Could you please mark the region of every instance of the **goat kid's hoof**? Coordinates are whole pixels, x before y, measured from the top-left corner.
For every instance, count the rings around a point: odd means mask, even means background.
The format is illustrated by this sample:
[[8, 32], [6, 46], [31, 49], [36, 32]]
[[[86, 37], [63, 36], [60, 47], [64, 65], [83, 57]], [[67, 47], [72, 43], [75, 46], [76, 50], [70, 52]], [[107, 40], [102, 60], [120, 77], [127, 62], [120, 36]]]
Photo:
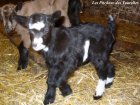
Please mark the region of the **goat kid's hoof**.
[[102, 96], [94, 96], [96, 95], [93, 96], [94, 100], [98, 100], [102, 98]]
[[50, 104], [54, 102], [54, 98], [49, 98], [44, 100], [44, 105], [46, 105]]
[[23, 65], [19, 65], [17, 68], [17, 70], [27, 69], [25, 68], [27, 68], [27, 64], [21, 64]]
[[18, 67], [17, 70], [19, 71], [23, 69], [26, 69], [27, 67], [28, 66], [24, 67]]
[[59, 87], [60, 90], [62, 94], [62, 96], [65, 96], [63, 97], [70, 95], [72, 93], [72, 89], [71, 89], [70, 85], [66, 84], [66, 85]]
[[21, 67], [17, 67], [18, 72], [20, 69], [21, 71]]
[[105, 85], [105, 88], [110, 88], [111, 87], [113, 83], [109, 83]]
[[64, 97], [69, 95], [72, 94], [72, 89], [70, 88], [66, 88], [68, 89], [64, 89], [60, 92], [62, 92], [62, 96], [64, 96]]
[[94, 100], [98, 100], [102, 98], [102, 95], [98, 95], [95, 93], [94, 97], [93, 95]]

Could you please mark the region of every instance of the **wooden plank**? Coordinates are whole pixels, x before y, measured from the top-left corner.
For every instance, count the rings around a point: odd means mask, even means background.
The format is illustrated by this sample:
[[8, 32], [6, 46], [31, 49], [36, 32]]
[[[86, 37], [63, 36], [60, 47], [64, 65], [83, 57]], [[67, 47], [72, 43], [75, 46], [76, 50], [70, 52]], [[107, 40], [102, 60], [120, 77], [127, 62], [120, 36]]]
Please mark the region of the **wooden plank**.
[[124, 41], [117, 39], [116, 43], [115, 44], [113, 49], [119, 51], [132, 52], [136, 51], [140, 51], [140, 44], [133, 43], [125, 41]]

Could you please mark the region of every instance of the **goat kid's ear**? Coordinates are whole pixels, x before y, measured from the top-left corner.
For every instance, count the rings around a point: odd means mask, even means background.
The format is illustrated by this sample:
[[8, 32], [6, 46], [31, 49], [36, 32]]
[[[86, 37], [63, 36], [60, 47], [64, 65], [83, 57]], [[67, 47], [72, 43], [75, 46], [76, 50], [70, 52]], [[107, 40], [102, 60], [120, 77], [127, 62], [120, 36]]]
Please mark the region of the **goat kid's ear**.
[[17, 15], [14, 11], [12, 15], [12, 16], [15, 21], [22, 26], [26, 28], [28, 28], [28, 23], [29, 17], [25, 16], [23, 16]]
[[61, 11], [57, 11], [53, 13], [51, 17], [54, 23], [55, 22], [59, 19], [60, 19], [61, 15]]
[[15, 10], [16, 12], [22, 9], [23, 3], [24, 2], [18, 2], [15, 8]]

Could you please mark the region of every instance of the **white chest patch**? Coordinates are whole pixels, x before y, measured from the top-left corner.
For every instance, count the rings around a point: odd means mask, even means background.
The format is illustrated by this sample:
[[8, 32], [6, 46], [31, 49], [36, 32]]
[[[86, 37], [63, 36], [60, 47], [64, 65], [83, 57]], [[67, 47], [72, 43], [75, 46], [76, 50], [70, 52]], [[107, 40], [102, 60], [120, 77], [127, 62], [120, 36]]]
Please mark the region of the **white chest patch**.
[[86, 40], [84, 46], [84, 51], [83, 62], [88, 58], [88, 54], [90, 43], [90, 41], [88, 40]]
[[48, 52], [49, 48], [47, 47], [46, 46], [43, 50], [43, 51]]
[[38, 38], [34, 38], [33, 40], [33, 44], [42, 44], [43, 43], [43, 39], [40, 37]]
[[41, 29], [45, 27], [45, 23], [44, 25], [43, 21], [41, 21], [33, 24], [29, 24], [29, 29], [35, 29], [40, 31]]
[[41, 37], [39, 38], [34, 38], [32, 43], [33, 47], [33, 48], [35, 51], [39, 51], [45, 48], [46, 47], [43, 43], [43, 39]]

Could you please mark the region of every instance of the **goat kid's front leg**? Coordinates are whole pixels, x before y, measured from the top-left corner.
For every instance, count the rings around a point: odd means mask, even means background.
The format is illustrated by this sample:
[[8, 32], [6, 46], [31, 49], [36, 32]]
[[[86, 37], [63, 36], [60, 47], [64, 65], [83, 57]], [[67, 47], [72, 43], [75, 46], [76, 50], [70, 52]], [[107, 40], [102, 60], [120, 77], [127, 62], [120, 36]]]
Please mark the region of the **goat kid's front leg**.
[[18, 66], [17, 70], [26, 69], [28, 64], [28, 49], [24, 47], [23, 42], [21, 42], [18, 48], [19, 52], [19, 55]]
[[49, 69], [48, 73], [48, 77], [47, 84], [48, 86], [46, 94], [45, 93], [44, 105], [47, 105], [53, 103], [55, 99], [56, 91], [56, 86], [57, 88], [56, 81], [56, 76], [58, 72], [58, 70], [54, 68], [50, 68], [52, 69]]
[[57, 80], [57, 85], [59, 88], [61, 92], [64, 97], [71, 94], [72, 92], [72, 90], [70, 86], [67, 82], [67, 79], [68, 73], [70, 69], [69, 67], [65, 68], [64, 68], [60, 74]]
[[47, 105], [53, 103], [55, 99], [56, 91], [56, 86], [52, 84], [49, 84], [48, 82], [48, 87], [47, 91], [45, 95], [44, 105]]

